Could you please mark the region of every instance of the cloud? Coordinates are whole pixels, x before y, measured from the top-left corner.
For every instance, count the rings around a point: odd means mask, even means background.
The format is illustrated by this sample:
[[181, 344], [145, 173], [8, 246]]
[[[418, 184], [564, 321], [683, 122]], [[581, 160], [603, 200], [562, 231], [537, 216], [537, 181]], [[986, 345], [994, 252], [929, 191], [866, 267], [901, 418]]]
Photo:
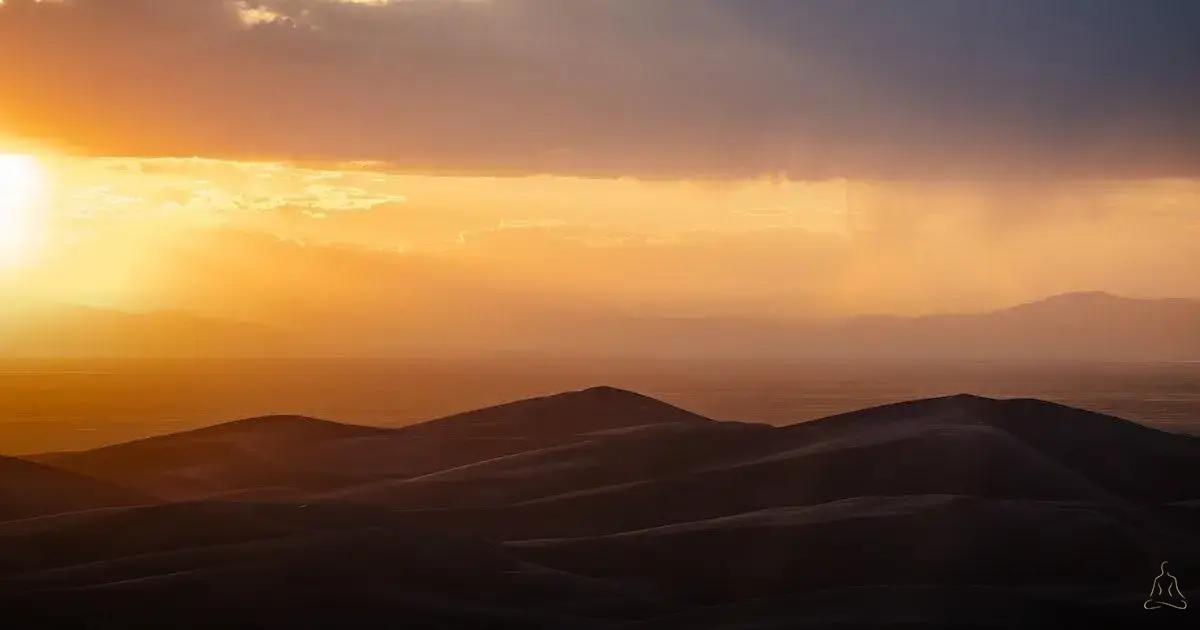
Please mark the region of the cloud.
[[265, 24], [284, 24], [295, 25], [297, 20], [266, 6], [253, 4], [243, 1], [238, 1], [233, 4], [239, 19], [245, 27], [253, 27]]
[[[432, 293], [478, 294], [455, 277], [532, 295], [546, 302], [598, 310], [723, 314], [918, 313], [992, 308], [1054, 293], [1091, 288], [1138, 296], [1195, 296], [1200, 180], [925, 182], [795, 181], [767, 178], [687, 181], [537, 176], [535, 177], [453, 177], [416, 175], [363, 167], [213, 160], [59, 157], [45, 165], [54, 193], [46, 211], [46, 244], [35, 249], [23, 274], [29, 285], [62, 301], [81, 300], [94, 306], [136, 306], [181, 309], [244, 307], [274, 295], [272, 283], [282, 278], [312, 279], [312, 284], [340, 295], [353, 277], [363, 278], [362, 295], [405, 295], [404, 282], [414, 281]], [[431, 260], [455, 270], [454, 274], [418, 281], [419, 274], [368, 272], [342, 253], [349, 249], [396, 261]], [[217, 317], [275, 323], [292, 319], [303, 298], [303, 279], [293, 296], [269, 300], [261, 318], [241, 311], [205, 313]], [[288, 242], [291, 255], [257, 261], [253, 246], [222, 247], [222, 230], [263, 235], [270, 242]], [[181, 287], [210, 286], [214, 291], [193, 303], [154, 298], [147, 274]], [[321, 310], [386, 314], [410, 302], [389, 303], [386, 307], [316, 294], [312, 300]], [[169, 261], [196, 239], [218, 261], [227, 254], [235, 267], [223, 263], [175, 267]], [[221, 270], [212, 281], [195, 280], [197, 270]], [[319, 260], [333, 269], [332, 277], [308, 268]], [[319, 247], [332, 247], [339, 256], [318, 257]]]
[[0, 125], [13, 132], [59, 140], [96, 153], [374, 160], [425, 171], [722, 176], [782, 173], [798, 178], [1138, 177], [1197, 174], [1200, 169], [1200, 43], [1200, 6], [1188, 2], [1016, 1], [892, 3], [686, 0], [635, 1], [545, 0], [354, 2], [327, 0], [74, 0], [57, 4], [10, 0], [0, 9], [0, 99]]

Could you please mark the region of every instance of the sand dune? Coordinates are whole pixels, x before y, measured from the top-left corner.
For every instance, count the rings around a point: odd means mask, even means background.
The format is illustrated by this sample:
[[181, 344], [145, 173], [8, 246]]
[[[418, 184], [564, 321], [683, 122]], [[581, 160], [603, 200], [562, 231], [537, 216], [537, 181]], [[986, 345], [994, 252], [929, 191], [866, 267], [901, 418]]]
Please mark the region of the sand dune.
[[0, 521], [54, 513], [117, 505], [131, 505], [153, 501], [150, 497], [100, 481], [54, 468], [14, 458], [0, 457]]
[[[0, 518], [36, 517], [0, 522], [0, 544], [13, 551], [0, 562], [0, 604], [29, 623], [96, 621], [102, 627], [163, 623], [186, 627], [286, 624], [290, 627], [355, 626], [389, 614], [414, 627], [449, 628], [695, 628], [886, 627], [899, 624], [1057, 627], [1129, 618], [1162, 557], [1183, 574], [1200, 573], [1200, 547], [1193, 538], [1200, 487], [1200, 441], [1098, 414], [1033, 400], [999, 400], [963, 395], [893, 404], [785, 427], [714, 421], [631, 392], [594, 388], [468, 412], [401, 429], [377, 429], [288, 416], [251, 419], [84, 452], [40, 455], [39, 463], [0, 460], [0, 464], [110, 491], [109, 496], [62, 490], [60, 503], [29, 508], [8, 495]], [[138, 493], [116, 489], [116, 482], [162, 498], [157, 504], [127, 506]]]
[[322, 447], [332, 442], [379, 434], [381, 430], [295, 416], [271, 416], [236, 421], [186, 432], [150, 438], [82, 452], [55, 453], [33, 456], [32, 460], [137, 489], [164, 499], [188, 499], [253, 488], [274, 486], [303, 490], [335, 486], [366, 478], [321, 466], [316, 456]]
[[460, 414], [394, 430], [348, 425], [294, 416], [278, 416], [240, 420], [197, 430], [145, 439], [82, 452], [35, 455], [29, 459], [142, 490], [168, 500], [191, 499], [267, 486], [311, 490], [329, 489], [382, 478], [408, 478], [494, 458], [585, 440], [591, 432], [663, 426], [712, 424], [710, 420], [635, 393], [602, 387], [533, 399]]

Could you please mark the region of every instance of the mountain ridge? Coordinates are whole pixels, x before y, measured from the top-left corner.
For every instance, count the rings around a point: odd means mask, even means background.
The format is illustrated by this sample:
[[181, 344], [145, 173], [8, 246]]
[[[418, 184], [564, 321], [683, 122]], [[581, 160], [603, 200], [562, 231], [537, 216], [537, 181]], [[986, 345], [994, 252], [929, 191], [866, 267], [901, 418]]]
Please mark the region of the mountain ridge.
[[[922, 315], [865, 314], [836, 317], [804, 316], [754, 318], [733, 316], [633, 317], [616, 312], [592, 312], [564, 315], [579, 334], [550, 338], [540, 329], [521, 330], [521, 348], [533, 348], [547, 356], [591, 356], [815, 358], [1018, 359], [1106, 361], [1161, 361], [1200, 360], [1200, 298], [1132, 298], [1101, 291], [1075, 291], [982, 311], [933, 313]], [[10, 357], [66, 356], [75, 357], [271, 357], [374, 356], [379, 348], [339, 338], [334, 332], [323, 331], [320, 343], [304, 344], [303, 328], [279, 330], [258, 324], [217, 319], [176, 311], [126, 313], [81, 307], [57, 306], [35, 315], [0, 317], [0, 332], [18, 341], [0, 348], [0, 355]], [[441, 350], [448, 356], [475, 356], [479, 351], [510, 352], [515, 348], [504, 340], [479, 339], [468, 350], [449, 343]], [[393, 354], [414, 343], [425, 353], [438, 351], [425, 340], [410, 340], [396, 346]]]

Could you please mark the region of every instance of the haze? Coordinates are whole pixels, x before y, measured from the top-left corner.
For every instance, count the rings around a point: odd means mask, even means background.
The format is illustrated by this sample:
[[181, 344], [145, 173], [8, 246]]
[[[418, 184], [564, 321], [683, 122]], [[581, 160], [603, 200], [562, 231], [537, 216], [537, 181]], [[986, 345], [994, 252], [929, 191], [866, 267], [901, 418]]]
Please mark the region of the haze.
[[[626, 335], [646, 322], [701, 321], [743, 337], [829, 318], [992, 311], [1066, 292], [1099, 291], [1134, 298], [1200, 297], [1200, 141], [1196, 8], [1176, 3], [985, 3], [968, 13], [948, 1], [872, 8], [841, 2], [560, 2], [509, 0], [181, 2], [7, 0], [0, 8], [0, 54], [18, 62], [0, 66], [0, 180], [4, 185], [0, 275], [8, 356], [190, 354], [420, 356], [498, 351], [644, 353], [654, 332]], [[717, 352], [722, 332], [687, 340], [694, 353]], [[144, 337], [135, 351], [103, 337]], [[63, 342], [63, 330], [88, 331], [89, 341]], [[1155, 343], [1171, 345], [1172, 328]]]

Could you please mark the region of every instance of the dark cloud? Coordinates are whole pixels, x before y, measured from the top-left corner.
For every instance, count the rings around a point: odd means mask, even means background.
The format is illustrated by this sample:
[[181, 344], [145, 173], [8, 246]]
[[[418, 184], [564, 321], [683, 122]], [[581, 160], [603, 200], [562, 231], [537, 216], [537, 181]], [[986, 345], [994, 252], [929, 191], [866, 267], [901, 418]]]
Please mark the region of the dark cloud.
[[59, 3], [8, 0], [0, 11], [0, 128], [59, 139], [99, 152], [381, 160], [423, 170], [597, 173], [653, 176], [785, 173], [795, 177], [964, 177], [1029, 176], [1138, 177], [1198, 174], [1200, 165], [1200, 3], [1031, 0], [887, 2], [760, 0], [404, 0], [380, 7], [325, 0], [69, 0]]

